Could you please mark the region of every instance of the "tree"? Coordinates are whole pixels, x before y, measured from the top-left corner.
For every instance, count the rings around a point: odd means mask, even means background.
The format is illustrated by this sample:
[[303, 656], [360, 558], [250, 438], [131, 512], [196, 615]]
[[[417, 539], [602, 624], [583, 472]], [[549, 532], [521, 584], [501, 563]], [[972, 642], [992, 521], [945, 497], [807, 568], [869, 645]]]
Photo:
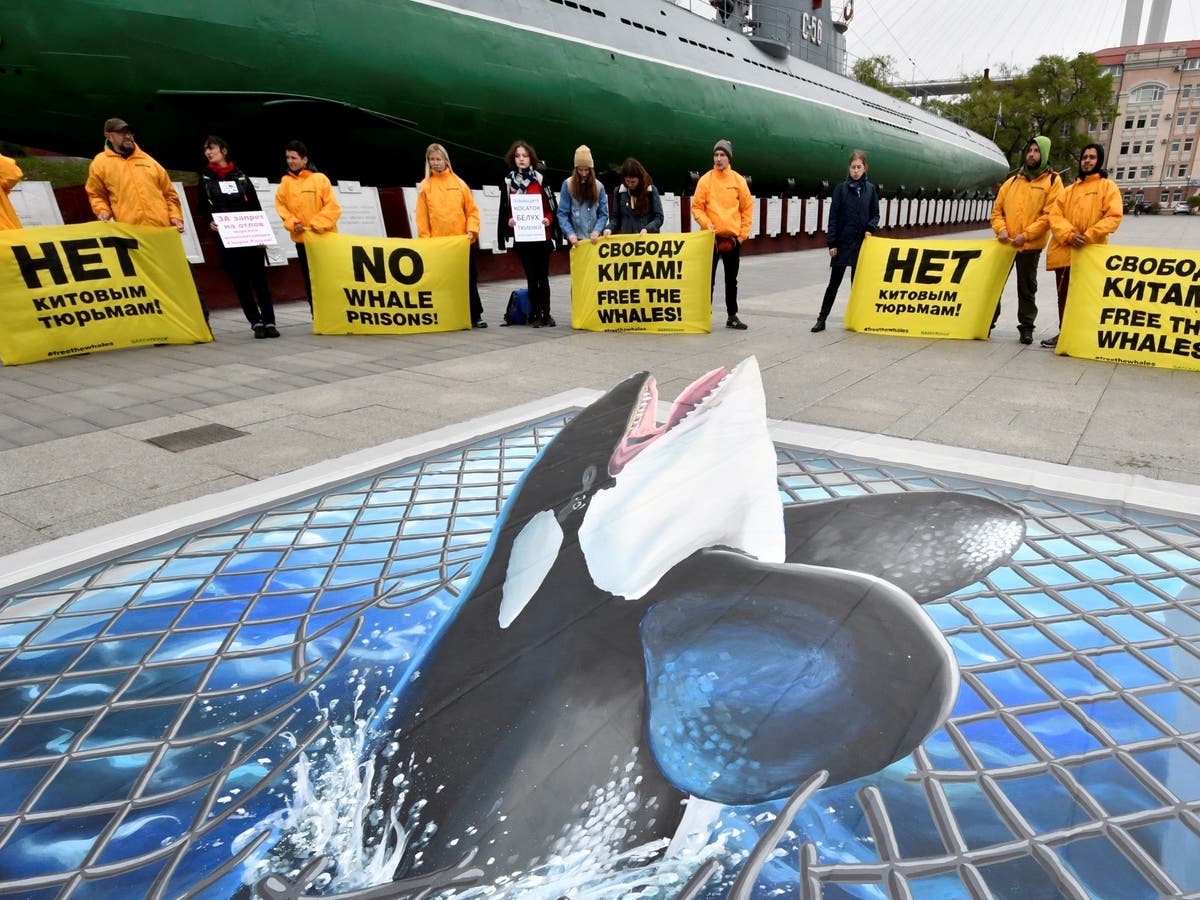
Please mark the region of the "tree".
[[853, 66], [851, 73], [852, 78], [860, 83], [904, 100], [910, 101], [908, 93], [902, 89], [894, 87], [892, 83], [898, 80], [893, 57], [885, 55], [876, 55], [859, 59]]
[[1102, 73], [1098, 62], [1092, 54], [1081, 54], [1072, 60], [1056, 55], [1042, 56], [1025, 74], [1001, 71], [1002, 84], [980, 78], [973, 82], [970, 93], [956, 102], [939, 104], [939, 111], [969, 128], [994, 139], [1014, 169], [1023, 163], [1023, 151], [1031, 137], [1042, 133], [1051, 139], [1051, 166], [1057, 170], [1074, 169], [1081, 149], [1088, 142], [1087, 123], [1112, 118], [1115, 114], [1111, 75]]

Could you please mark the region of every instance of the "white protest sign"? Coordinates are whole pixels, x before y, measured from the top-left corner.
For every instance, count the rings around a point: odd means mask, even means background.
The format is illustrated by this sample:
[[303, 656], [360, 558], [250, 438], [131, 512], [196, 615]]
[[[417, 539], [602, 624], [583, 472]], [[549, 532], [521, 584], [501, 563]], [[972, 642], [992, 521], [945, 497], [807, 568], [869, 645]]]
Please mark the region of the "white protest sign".
[[546, 240], [545, 227], [543, 223], [543, 215], [542, 198], [540, 194], [513, 194], [509, 196], [514, 223], [514, 242], [533, 242]]
[[219, 237], [225, 248], [234, 248], [252, 246], [273, 246], [277, 243], [273, 228], [265, 213], [261, 211], [245, 211], [233, 213], [213, 213], [213, 221], [217, 225]]

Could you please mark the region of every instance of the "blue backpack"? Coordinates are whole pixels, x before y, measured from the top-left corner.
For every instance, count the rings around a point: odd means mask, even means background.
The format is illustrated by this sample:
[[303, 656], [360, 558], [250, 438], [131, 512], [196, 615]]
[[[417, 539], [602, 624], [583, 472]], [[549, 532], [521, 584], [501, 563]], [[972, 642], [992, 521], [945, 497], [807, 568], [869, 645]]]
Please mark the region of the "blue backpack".
[[511, 292], [504, 315], [503, 325], [527, 325], [532, 316], [532, 309], [527, 288], [522, 288]]

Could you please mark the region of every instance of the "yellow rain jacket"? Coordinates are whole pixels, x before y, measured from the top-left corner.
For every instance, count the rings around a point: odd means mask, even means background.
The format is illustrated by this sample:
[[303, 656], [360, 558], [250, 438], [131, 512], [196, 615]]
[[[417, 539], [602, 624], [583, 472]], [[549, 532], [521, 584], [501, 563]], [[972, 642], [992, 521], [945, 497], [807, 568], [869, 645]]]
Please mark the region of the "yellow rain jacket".
[[707, 229], [710, 223], [717, 234], [734, 234], [741, 242], [748, 239], [751, 228], [754, 203], [745, 179], [731, 168], [721, 171], [714, 168], [705, 173], [699, 180], [692, 202], [692, 214], [701, 227]]
[[469, 186], [448, 167], [440, 174], [433, 172], [418, 185], [416, 220], [419, 238], [465, 235], [469, 233], [480, 234], [480, 215]]
[[[318, 233], [336, 232], [341, 209], [334, 194], [330, 180], [323, 174], [304, 169], [297, 173], [288, 172], [282, 178], [275, 197], [275, 207], [294, 243], [303, 243], [307, 231]], [[297, 235], [293, 230], [297, 223], [304, 225], [306, 232]]]
[[1078, 180], [1065, 189], [1049, 212], [1049, 222], [1053, 237], [1047, 252], [1046, 269], [1051, 270], [1068, 267], [1071, 263], [1071, 247], [1069, 243], [1072, 234], [1082, 233], [1089, 243], [1103, 244], [1108, 242], [1108, 236], [1118, 228], [1123, 216], [1123, 204], [1119, 190], [1113, 182], [1097, 173]]
[[123, 157], [108, 147], [94, 158], [90, 166], [85, 188], [93, 213], [97, 216], [106, 211], [118, 222], [125, 224], [171, 227], [171, 217], [182, 221], [182, 207], [178, 196], [165, 169], [136, 145], [130, 157]]
[[23, 177], [23, 172], [12, 158], [0, 154], [0, 230], [23, 228], [9, 198], [9, 193]]
[[1007, 230], [1010, 240], [1022, 234], [1026, 240], [1018, 252], [1039, 250], [1045, 247], [1050, 237], [1049, 210], [1064, 191], [1058, 174], [1048, 170], [1031, 180], [1021, 173], [1013, 176], [1004, 182], [997, 195], [990, 218], [991, 227], [998, 236], [1002, 230]]

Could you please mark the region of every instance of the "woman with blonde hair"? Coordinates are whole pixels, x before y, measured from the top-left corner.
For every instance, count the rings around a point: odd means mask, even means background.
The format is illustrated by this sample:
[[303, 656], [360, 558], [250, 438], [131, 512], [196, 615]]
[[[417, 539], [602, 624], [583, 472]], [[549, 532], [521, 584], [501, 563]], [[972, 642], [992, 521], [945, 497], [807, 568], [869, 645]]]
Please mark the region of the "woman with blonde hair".
[[419, 238], [467, 235], [471, 244], [469, 251], [469, 297], [471, 322], [474, 328], [486, 328], [487, 324], [483, 319], [482, 305], [477, 285], [478, 278], [474, 250], [480, 230], [480, 216], [469, 187], [452, 170], [446, 148], [435, 142], [427, 148], [425, 155], [425, 177], [418, 186], [416, 219]]
[[558, 220], [564, 237], [573, 248], [584, 236], [595, 243], [601, 234], [608, 234], [608, 202], [606, 192], [596, 178], [591, 150], [584, 144], [576, 149], [574, 159], [574, 170], [571, 176], [563, 182], [558, 208]]

